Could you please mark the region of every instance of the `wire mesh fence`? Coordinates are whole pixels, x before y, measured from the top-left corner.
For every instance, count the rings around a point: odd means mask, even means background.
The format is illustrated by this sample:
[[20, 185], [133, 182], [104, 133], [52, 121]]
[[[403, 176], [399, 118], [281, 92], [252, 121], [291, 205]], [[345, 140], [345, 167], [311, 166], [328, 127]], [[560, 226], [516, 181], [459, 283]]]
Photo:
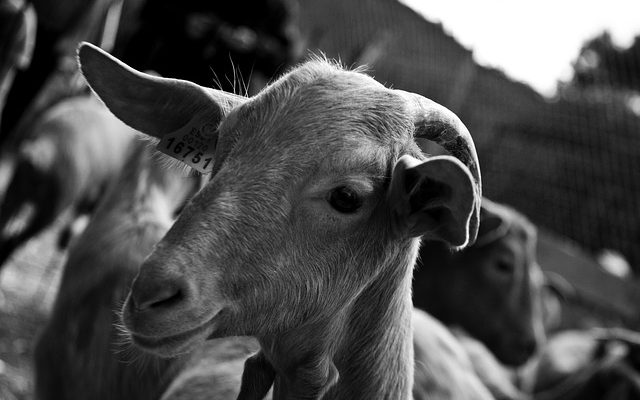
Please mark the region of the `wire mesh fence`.
[[[596, 73], [595, 85], [584, 87], [566, 84], [555, 99], [544, 98], [528, 86], [510, 79], [499, 71], [479, 66], [473, 60], [471, 52], [461, 46], [437, 24], [426, 21], [416, 13], [394, 0], [365, 0], [313, 2], [302, 0], [301, 25], [306, 31], [309, 47], [339, 58], [346, 64], [369, 63], [376, 79], [399, 88], [415, 91], [443, 104], [459, 114], [474, 136], [483, 170], [485, 194], [489, 197], [515, 206], [540, 225], [573, 239], [593, 253], [605, 248], [620, 251], [638, 271], [640, 267], [640, 119], [634, 106], [638, 101], [637, 88], [639, 60], [624, 52], [624, 58], [610, 56], [604, 61], [624, 63], [618, 69], [625, 79]], [[614, 82], [630, 82], [623, 90]], [[540, 55], [532, 54], [530, 62], [535, 63]]]

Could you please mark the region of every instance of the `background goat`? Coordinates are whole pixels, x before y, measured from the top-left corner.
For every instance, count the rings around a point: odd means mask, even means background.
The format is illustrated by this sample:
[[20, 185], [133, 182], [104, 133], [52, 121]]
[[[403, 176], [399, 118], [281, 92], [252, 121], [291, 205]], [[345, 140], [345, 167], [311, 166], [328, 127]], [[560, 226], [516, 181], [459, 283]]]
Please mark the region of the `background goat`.
[[39, 339], [36, 349], [36, 386], [38, 398], [42, 400], [52, 399], [126, 399], [131, 400], [158, 399], [177, 400], [183, 398], [185, 381], [189, 380], [186, 390], [190, 400], [215, 398], [220, 399], [236, 399], [245, 359], [259, 348], [257, 342], [249, 338], [234, 338], [209, 341], [193, 355], [167, 360], [141, 353], [131, 346], [121, 329], [118, 309], [124, 300], [140, 264], [173, 222], [173, 218], [199, 186], [198, 180], [166, 167], [167, 162], [156, 155], [142, 142], [132, 144], [133, 149], [117, 181], [102, 200], [98, 209], [86, 229], [71, 249], [51, 318]]
[[537, 357], [522, 372], [523, 386], [538, 400], [628, 400], [640, 398], [640, 375], [638, 371], [640, 356], [640, 335], [636, 332], [618, 328], [597, 328], [588, 330], [567, 330], [553, 335]]
[[17, 248], [48, 226], [66, 210], [71, 210], [74, 215], [91, 212], [109, 184], [119, 172], [124, 162], [128, 149], [135, 137], [132, 129], [123, 124], [116, 118], [93, 96], [86, 94], [63, 100], [44, 113], [33, 126], [29, 136], [22, 141], [14, 157], [11, 179], [1, 200], [0, 215], [0, 267]]
[[532, 356], [540, 343], [545, 339], [542, 308], [543, 274], [536, 261], [536, 228], [523, 215], [508, 207], [484, 199], [480, 216], [480, 226], [477, 243], [460, 252], [452, 253], [447, 247], [439, 243], [427, 243], [422, 245], [414, 277], [413, 290], [413, 301], [416, 306], [425, 310], [448, 325], [457, 325], [482, 342], [503, 362], [509, 365], [520, 365]]
[[118, 328], [119, 320], [116, 310], [123, 301], [140, 264], [156, 243], [169, 228], [175, 215], [197, 188], [195, 178], [187, 178], [164, 167], [162, 163], [152, 157], [143, 142], [131, 144], [134, 149], [117, 182], [103, 199], [95, 215], [70, 252], [51, 317], [37, 344], [36, 351], [36, 383], [38, 399], [157, 399], [181, 364], [183, 360], [160, 360], [128, 349]]

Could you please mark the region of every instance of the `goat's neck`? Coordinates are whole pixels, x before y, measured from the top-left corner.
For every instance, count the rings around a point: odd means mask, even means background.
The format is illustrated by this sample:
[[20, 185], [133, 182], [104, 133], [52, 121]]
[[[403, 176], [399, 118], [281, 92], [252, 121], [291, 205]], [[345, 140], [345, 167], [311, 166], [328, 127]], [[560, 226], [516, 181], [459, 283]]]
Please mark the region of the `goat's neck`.
[[305, 326], [274, 338], [262, 338], [261, 342], [263, 350], [276, 370], [273, 400], [310, 399], [354, 400], [363, 399], [382, 399], [405, 400], [410, 399], [413, 382], [413, 349], [411, 284], [414, 255], [400, 261], [396, 260], [393, 267], [385, 269], [389, 273], [382, 274], [348, 307], [329, 319]]

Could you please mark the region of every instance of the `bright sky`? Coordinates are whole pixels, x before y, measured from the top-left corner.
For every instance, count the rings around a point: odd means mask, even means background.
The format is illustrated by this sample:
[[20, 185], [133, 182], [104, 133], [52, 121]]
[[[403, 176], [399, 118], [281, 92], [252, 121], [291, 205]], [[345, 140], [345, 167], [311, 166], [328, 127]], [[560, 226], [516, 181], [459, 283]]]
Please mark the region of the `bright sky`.
[[541, 0], [533, 1], [511, 0], [400, 0], [433, 21], [443, 23], [444, 29], [466, 47], [473, 50], [474, 56], [480, 64], [501, 68], [512, 78], [526, 82], [545, 95], [551, 95], [555, 92], [556, 82], [570, 78], [571, 63], [576, 57], [584, 41], [608, 29], [616, 43], [622, 46], [629, 46], [636, 35], [640, 35], [640, 0]]

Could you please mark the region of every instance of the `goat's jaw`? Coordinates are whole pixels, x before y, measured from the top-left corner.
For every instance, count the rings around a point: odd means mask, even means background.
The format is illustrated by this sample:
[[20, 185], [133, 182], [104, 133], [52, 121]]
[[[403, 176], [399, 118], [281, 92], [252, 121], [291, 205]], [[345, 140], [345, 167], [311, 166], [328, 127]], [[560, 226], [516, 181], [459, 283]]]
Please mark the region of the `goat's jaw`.
[[[169, 335], [161, 330], [154, 332], [144, 332], [136, 331], [133, 327], [142, 325], [138, 320], [135, 312], [129, 312], [125, 309], [123, 321], [132, 343], [142, 351], [164, 358], [176, 357], [190, 352], [197, 348], [206, 340], [210, 337], [214, 336], [218, 330], [221, 317], [220, 312], [216, 313], [213, 317], [199, 324], [187, 323], [175, 322], [175, 329]], [[196, 325], [193, 327], [187, 327], [184, 325]], [[157, 332], [163, 332], [158, 335]]]

